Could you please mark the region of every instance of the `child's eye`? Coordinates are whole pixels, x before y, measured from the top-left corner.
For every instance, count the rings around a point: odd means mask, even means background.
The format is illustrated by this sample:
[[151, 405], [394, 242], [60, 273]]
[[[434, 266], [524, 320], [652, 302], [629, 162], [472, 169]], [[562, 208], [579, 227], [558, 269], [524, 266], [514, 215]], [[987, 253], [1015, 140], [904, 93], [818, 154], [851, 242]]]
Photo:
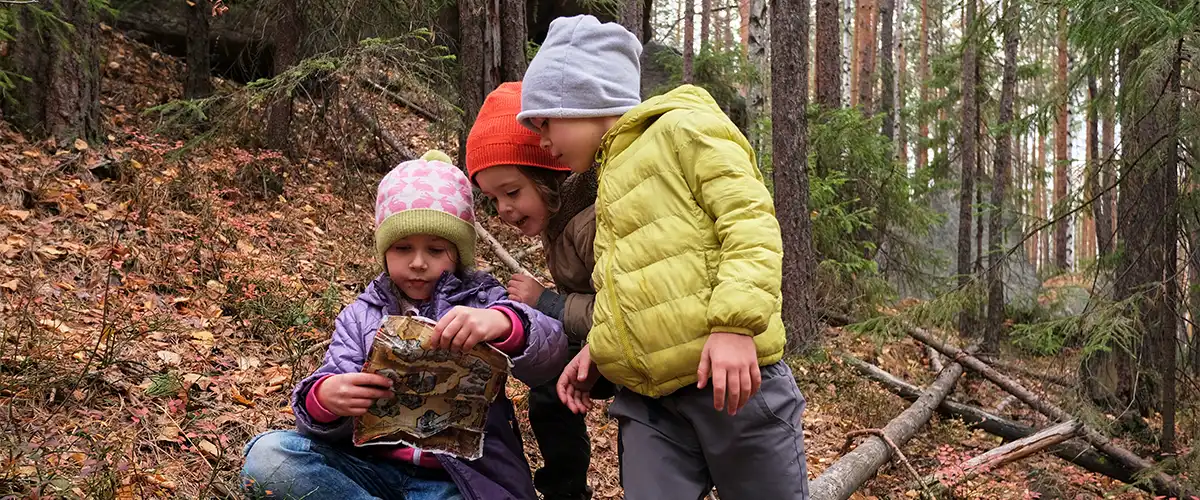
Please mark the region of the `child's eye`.
[[515, 190], [508, 191], [506, 194], [510, 197], [515, 197], [520, 190], [521, 189], [513, 189]]
[[430, 253], [437, 255], [443, 253], [447, 250], [445, 248], [441, 248], [433, 247], [429, 249]]

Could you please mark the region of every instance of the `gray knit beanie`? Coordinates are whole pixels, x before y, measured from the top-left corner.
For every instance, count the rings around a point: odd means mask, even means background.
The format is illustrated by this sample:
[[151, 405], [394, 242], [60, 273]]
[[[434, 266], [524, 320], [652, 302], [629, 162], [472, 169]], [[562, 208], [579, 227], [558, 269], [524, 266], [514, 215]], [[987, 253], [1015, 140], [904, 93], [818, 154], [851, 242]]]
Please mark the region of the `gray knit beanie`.
[[635, 36], [618, 23], [603, 23], [589, 14], [555, 19], [551, 22], [547, 37], [526, 71], [522, 86], [522, 111], [516, 116], [523, 125], [536, 131], [531, 122], [532, 118], [581, 118], [619, 116], [640, 104], [640, 57], [642, 46]]

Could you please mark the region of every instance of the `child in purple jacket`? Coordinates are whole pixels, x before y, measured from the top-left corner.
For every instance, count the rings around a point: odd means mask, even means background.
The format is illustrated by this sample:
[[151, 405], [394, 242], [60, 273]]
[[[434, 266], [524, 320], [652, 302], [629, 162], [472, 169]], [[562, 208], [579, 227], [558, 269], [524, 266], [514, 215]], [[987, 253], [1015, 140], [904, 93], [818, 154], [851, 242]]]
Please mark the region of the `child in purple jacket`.
[[414, 448], [375, 446], [357, 449], [351, 444], [352, 417], [362, 415], [375, 400], [389, 396], [390, 378], [360, 372], [384, 315], [418, 315], [438, 320], [432, 343], [437, 347], [461, 351], [486, 341], [511, 356], [514, 376], [531, 386], [545, 383], [560, 373], [567, 360], [566, 340], [560, 323], [523, 304], [508, 300], [505, 287], [488, 274], [473, 271], [475, 240], [471, 189], [468, 179], [439, 152], [429, 152], [424, 158], [398, 165], [380, 182], [375, 210], [375, 249], [385, 269], [358, 299], [338, 315], [335, 332], [321, 367], [295, 387], [292, 400], [298, 431], [271, 431], [253, 438], [246, 447], [243, 483], [249, 495], [288, 498], [401, 498], [409, 500], [491, 500], [536, 498], [511, 403], [502, 392], [490, 407], [485, 426], [483, 458], [467, 461]]

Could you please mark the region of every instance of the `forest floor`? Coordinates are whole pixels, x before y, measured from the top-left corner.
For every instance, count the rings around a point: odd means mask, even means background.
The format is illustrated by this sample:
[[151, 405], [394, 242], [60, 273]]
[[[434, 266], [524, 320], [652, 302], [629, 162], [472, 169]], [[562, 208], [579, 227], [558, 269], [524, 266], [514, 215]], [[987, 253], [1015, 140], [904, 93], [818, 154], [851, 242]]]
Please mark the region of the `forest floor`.
[[[260, 432], [294, 426], [287, 400], [291, 387], [318, 364], [334, 317], [378, 270], [370, 255], [372, 200], [380, 173], [313, 157], [300, 165], [273, 151], [240, 147], [217, 138], [195, 148], [153, 132], [156, 122], [141, 111], [179, 96], [181, 63], [106, 29], [103, 107], [111, 132], [104, 144], [31, 142], [0, 124], [0, 395], [0, 496], [107, 498], [235, 497], [243, 443]], [[881, 427], [908, 405], [829, 356], [789, 360], [808, 403], [804, 424], [810, 478], [837, 460], [847, 431]], [[961, 498], [1143, 498], [1142, 493], [1049, 456], [1037, 456], [958, 486]], [[937, 416], [904, 449], [919, 474], [930, 474], [998, 445], [998, 439]], [[825, 338], [830, 350], [847, 350], [919, 385], [933, 380], [920, 347], [910, 339], [877, 340], [830, 328]], [[621, 498], [616, 452], [616, 425], [600, 405], [588, 415], [594, 456], [590, 479], [599, 499]], [[891, 463], [853, 498], [914, 498], [913, 479], [903, 467]], [[445, 143], [427, 133], [419, 120], [395, 108], [394, 130], [417, 150]], [[957, 398], [989, 409], [1005, 394], [972, 376], [959, 383]], [[530, 463], [535, 469], [541, 462], [525, 418], [525, 388], [511, 382], [507, 391], [519, 409]], [[488, 216], [483, 222], [512, 252], [534, 244]], [[1039, 371], [1070, 373], [1069, 357], [1025, 361]], [[1035, 426], [1045, 423], [1015, 404], [1009, 414]], [[550, 281], [536, 252], [523, 263]], [[480, 265], [493, 263], [493, 255], [481, 244]]]

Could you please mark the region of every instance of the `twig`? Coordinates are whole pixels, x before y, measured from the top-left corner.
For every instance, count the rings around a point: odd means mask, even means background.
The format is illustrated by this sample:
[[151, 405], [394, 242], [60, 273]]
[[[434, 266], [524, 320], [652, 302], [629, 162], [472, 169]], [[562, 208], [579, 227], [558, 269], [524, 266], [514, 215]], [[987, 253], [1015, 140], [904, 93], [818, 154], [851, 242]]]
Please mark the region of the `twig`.
[[0, 4], [9, 5], [13, 5], [34, 4], [39, 3], [39, 0], [0, 0]]
[[363, 77], [359, 79], [363, 85], [371, 87], [381, 92], [386, 96], [401, 105], [407, 108], [419, 116], [433, 122], [442, 123], [443, 119], [407, 98], [372, 80]]
[[360, 103], [356, 101], [350, 100], [349, 106], [353, 114], [357, 118], [374, 134], [390, 146], [407, 161], [419, 157], [414, 152], [404, 145], [393, 135], [387, 130], [382, 127], [379, 122], [365, 112]]
[[1001, 414], [1003, 413], [1005, 409], [1013, 403], [1018, 401], [1017, 396], [1009, 395], [999, 403], [997, 405], [993, 411], [994, 413]]
[[475, 221], [474, 226], [478, 235], [482, 237], [489, 245], [494, 254], [509, 268], [512, 273], [532, 276], [534, 275], [527, 270], [506, 250], [500, 242], [477, 221]]
[[[1000, 360], [994, 357], [985, 357], [984, 360], [994, 367], [1010, 372], [1014, 372], [1036, 380], [1068, 388], [1073, 386], [1072, 382], [1066, 378], [1046, 373], [1042, 373], [1026, 368], [1022, 366]], [[927, 346], [931, 350], [932, 348]]]
[[[519, 261], [534, 252], [542, 249], [544, 244], [540, 241], [531, 246], [513, 253], [512, 255], [514, 259]], [[496, 268], [493, 264], [480, 268], [480, 271], [486, 273], [491, 273]]]
[[931, 369], [935, 372], [940, 372], [944, 369], [944, 365], [942, 361], [942, 355], [930, 346], [925, 346], [925, 351], [930, 363]]

